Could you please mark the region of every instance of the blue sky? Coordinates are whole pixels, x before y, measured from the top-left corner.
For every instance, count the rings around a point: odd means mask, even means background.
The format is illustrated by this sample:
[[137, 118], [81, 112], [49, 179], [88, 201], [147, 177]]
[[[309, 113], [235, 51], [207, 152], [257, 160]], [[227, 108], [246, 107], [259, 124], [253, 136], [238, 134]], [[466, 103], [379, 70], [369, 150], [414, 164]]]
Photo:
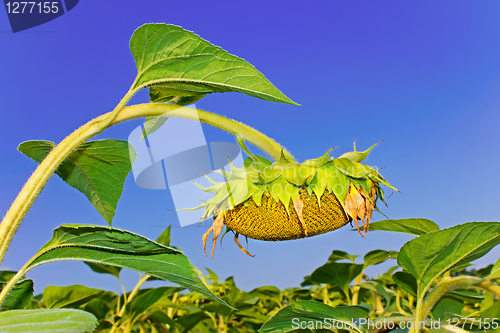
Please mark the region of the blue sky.
[[[499, 156], [500, 60], [500, 3], [496, 1], [346, 1], [319, 1], [314, 3], [254, 1], [250, 2], [148, 1], [107, 2], [86, 0], [62, 17], [24, 32], [12, 34], [5, 11], [0, 10], [1, 61], [0, 106], [3, 129], [0, 133], [0, 210], [5, 212], [37, 165], [15, 149], [19, 143], [33, 138], [58, 142], [87, 121], [112, 109], [129, 88], [137, 72], [127, 44], [135, 28], [148, 22], [164, 22], [179, 25], [249, 61], [283, 92], [302, 106], [272, 103], [234, 93], [211, 95], [197, 103], [197, 107], [227, 116], [252, 126], [280, 142], [300, 160], [318, 157], [333, 146], [342, 146], [333, 152], [332, 157], [350, 151], [355, 136], [360, 149], [384, 139], [365, 162], [370, 165], [385, 168], [380, 172], [406, 195], [392, 194], [384, 211], [390, 218], [424, 217], [433, 220], [443, 228], [470, 221], [498, 221]], [[197, 268], [209, 267], [223, 278], [234, 275], [237, 286], [246, 290], [262, 285], [298, 286], [303, 277], [325, 262], [332, 250], [338, 249], [361, 255], [373, 249], [398, 250], [411, 236], [373, 231], [365, 240], [347, 228], [308, 239], [278, 243], [249, 240], [249, 249], [256, 258], [247, 257], [227, 238], [217, 249], [213, 260], [204, 257], [201, 238], [207, 227], [179, 227], [168, 191], [141, 189], [128, 177], [113, 225], [154, 239], [171, 223], [173, 245], [180, 247]], [[18, 269], [50, 238], [53, 229], [64, 223], [107, 224], [83, 195], [54, 176], [38, 198], [20, 228], [2, 268]], [[48, 285], [84, 284], [98, 288], [119, 290], [113, 278], [92, 273], [82, 262], [43, 265], [29, 273], [39, 293]], [[117, 125], [98, 137], [126, 139], [131, 131], [141, 123], [137, 120]], [[234, 141], [231, 135], [205, 126], [207, 141]], [[500, 250], [496, 249], [478, 262], [481, 267], [499, 258]], [[138, 273], [124, 272], [127, 289], [133, 288]], [[371, 268], [370, 275], [384, 272], [394, 262]], [[147, 93], [142, 91], [130, 103], [147, 102]], [[374, 214], [374, 220], [384, 219], [380, 214]]]

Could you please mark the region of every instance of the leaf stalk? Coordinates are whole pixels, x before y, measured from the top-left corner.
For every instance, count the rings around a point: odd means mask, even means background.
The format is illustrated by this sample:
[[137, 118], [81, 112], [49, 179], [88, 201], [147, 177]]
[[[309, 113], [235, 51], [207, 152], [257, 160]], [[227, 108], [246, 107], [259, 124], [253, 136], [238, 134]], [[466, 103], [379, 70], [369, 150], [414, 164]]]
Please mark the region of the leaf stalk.
[[[255, 145], [276, 160], [281, 156], [282, 150], [288, 160], [294, 160], [291, 154], [271, 138], [248, 126], [236, 121], [207, 111], [170, 104], [148, 103], [124, 107], [136, 90], [130, 90], [115, 108], [114, 110], [90, 121], [72, 133], [51, 151], [38, 167], [26, 183], [0, 224], [0, 264], [2, 263], [11, 242], [22, 221], [36, 198], [57, 168], [71, 152], [87, 140], [100, 133], [106, 128], [128, 120], [142, 117], [166, 115], [173, 117], [187, 119], [204, 123], [223, 130], [239, 137]], [[15, 283], [9, 283], [2, 292], [3, 296], [0, 300], [0, 304]]]

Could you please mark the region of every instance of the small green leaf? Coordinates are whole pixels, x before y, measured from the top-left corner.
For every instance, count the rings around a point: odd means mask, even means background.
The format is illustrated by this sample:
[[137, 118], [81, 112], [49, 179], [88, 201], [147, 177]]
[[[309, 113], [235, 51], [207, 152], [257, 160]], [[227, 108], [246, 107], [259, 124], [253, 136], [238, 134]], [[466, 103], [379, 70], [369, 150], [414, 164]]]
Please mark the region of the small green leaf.
[[322, 303], [313, 301], [299, 301], [283, 308], [278, 312], [269, 320], [263, 324], [259, 331], [261, 333], [275, 333], [288, 332], [300, 329], [313, 329], [320, 328], [329, 330], [333, 328], [340, 327], [351, 328], [350, 331], [361, 332], [361, 331], [352, 320], [364, 318], [368, 315], [368, 309], [360, 306], [343, 306], [331, 307]]
[[364, 256], [364, 268], [370, 266], [379, 264], [389, 259], [396, 259], [399, 252], [393, 251], [378, 250], [374, 250], [369, 252]]
[[[19, 309], [22, 309], [28, 307], [30, 303], [33, 296], [33, 281], [28, 279], [22, 279], [16, 283], [12, 289], [11, 289], [3, 302], [0, 307], [0, 311]], [[11, 278], [17, 273], [12, 271], [0, 271], [0, 290], [2, 290]]]
[[94, 298], [102, 295], [105, 291], [103, 290], [91, 288], [81, 285], [72, 285], [63, 287], [55, 286], [47, 286], [43, 292], [43, 301], [46, 308], [76, 308]]
[[417, 282], [414, 276], [411, 274], [407, 272], [403, 271], [400, 271], [393, 274], [392, 277], [395, 283], [404, 290], [410, 294], [415, 297], [417, 296]]
[[165, 246], [170, 246], [170, 241], [171, 239], [170, 234], [171, 230], [171, 226], [170, 224], [156, 240], [156, 242]]
[[307, 160], [301, 163], [301, 166], [316, 167], [320, 167], [329, 162], [330, 160], [329, 153], [335, 148], [331, 148], [322, 156], [318, 158], [314, 159]]
[[500, 259], [498, 259], [498, 260], [494, 265], [491, 270], [490, 274], [488, 277], [488, 279], [500, 279]]
[[94, 272], [102, 274], [110, 274], [118, 278], [119, 280], [120, 271], [121, 273], [121, 268], [119, 267], [106, 265], [98, 264], [90, 262], [85, 262]]
[[345, 158], [350, 160], [354, 162], [360, 162], [367, 158], [368, 155], [374, 147], [378, 145], [380, 142], [377, 143], [373, 145], [366, 150], [361, 152], [356, 151], [355, 141], [354, 144], [354, 151], [352, 152], [348, 152], [340, 156], [339, 158]]
[[82, 225], [63, 225], [54, 230], [54, 236], [37, 254], [27, 271], [46, 263], [65, 260], [79, 260], [134, 270], [168, 281], [197, 292], [222, 303], [226, 304], [210, 291], [201, 280], [186, 256], [179, 250], [162, 245], [130, 232], [109, 227]]
[[[135, 159], [135, 152], [132, 146], [126, 141], [110, 139], [106, 140], [90, 141], [82, 144], [65, 159], [55, 171], [64, 181], [84, 194], [110, 225], [114, 216], [117, 204], [122, 192], [125, 179], [131, 169], [132, 163]], [[44, 159], [55, 146], [51, 141], [25, 141], [19, 145], [18, 150], [39, 163]]]
[[406, 243], [402, 248], [398, 257], [398, 263], [402, 268], [410, 273], [416, 278], [418, 287], [417, 292], [419, 298], [423, 297], [429, 288], [432, 281], [437, 277], [454, 267], [468, 263], [483, 256], [500, 243], [500, 222], [471, 222], [421, 236]]
[[458, 301], [455, 299], [444, 296], [446, 297], [439, 298], [438, 302], [434, 306], [432, 310], [432, 315], [435, 320], [440, 320], [444, 322], [446, 319], [455, 316], [460, 317], [464, 304], [462, 301]]
[[198, 311], [196, 312], [190, 313], [176, 318], [175, 322], [183, 327], [185, 329], [181, 332], [191, 332], [191, 329], [197, 325], [200, 322], [205, 319], [210, 319], [210, 316], [204, 311]]
[[386, 313], [391, 304], [392, 297], [393, 297], [395, 293], [391, 290], [385, 287], [381, 284], [375, 281], [368, 281], [355, 285], [359, 287], [377, 292], [376, 293], [384, 298], [386, 302], [386, 306], [382, 315]]
[[271, 161], [264, 157], [258, 155], [254, 155], [255, 159], [256, 158], [259, 163], [255, 163], [255, 162], [251, 157], [247, 157], [244, 162], [244, 168], [247, 169], [255, 169], [260, 171], [264, 170], [262, 168], [265, 166], [271, 167], [273, 163]]
[[105, 317], [112, 312], [116, 311], [117, 302], [119, 297], [118, 295], [112, 292], [107, 291], [103, 294], [98, 297], [99, 298], [94, 298], [89, 301], [81, 306], [81, 309], [87, 312], [94, 314], [97, 318], [101, 319]]
[[169, 287], [161, 287], [152, 289], [143, 290], [141, 294], [133, 298], [131, 302], [127, 303], [126, 310], [127, 318], [131, 317], [130, 318], [133, 323], [136, 320], [138, 316], [142, 314], [146, 311], [162, 298], [172, 293], [173, 288]]
[[494, 298], [492, 294], [487, 292], [488, 293], [485, 293], [483, 301], [481, 303], [481, 309], [480, 316], [483, 320], [487, 318], [488, 318], [488, 322], [489, 321], [495, 318], [498, 320], [499, 317], [500, 319], [500, 302], [499, 300]]
[[317, 283], [327, 283], [331, 285], [335, 285], [339, 286], [346, 296], [349, 296], [349, 289], [350, 291], [349, 283], [353, 280], [361, 273], [363, 269], [363, 265], [347, 263], [342, 263], [330, 262], [316, 269], [311, 275], [311, 281]]
[[70, 309], [37, 309], [35, 310], [13, 310], [0, 313], [0, 332], [5, 333], [52, 333], [56, 332], [73, 333], [83, 333], [92, 332], [97, 323], [97, 320], [94, 315], [80, 310]]
[[164, 116], [158, 116], [154, 117], [147, 117], [144, 126], [142, 135], [139, 141], [141, 141], [147, 137], [155, 132], [163, 126], [169, 118], [170, 117]]
[[414, 218], [410, 219], [393, 219], [384, 220], [376, 222], [371, 222], [369, 231], [373, 231], [377, 230], [384, 231], [390, 231], [397, 232], [406, 233], [414, 235], [423, 235], [432, 232], [440, 230], [438, 225], [432, 221], [427, 219], [419, 218]]
[[355, 259], [360, 256], [358, 255], [351, 255], [343, 251], [337, 250], [333, 250], [332, 254], [329, 256], [328, 261], [331, 262], [336, 262], [340, 260], [346, 259], [352, 261], [352, 263], [355, 263]]
[[163, 24], [145, 24], [135, 31], [130, 42], [130, 48], [135, 60], [138, 73], [133, 89], [137, 90], [142, 88], [151, 87], [150, 95], [156, 100], [168, 100], [169, 96], [195, 97], [217, 92], [238, 92], [270, 101], [292, 104], [296, 104], [287, 97], [268, 81], [263, 74], [256, 70], [254, 66], [242, 59], [230, 54], [222, 49], [211, 44], [192, 32], [185, 30], [178, 26]]

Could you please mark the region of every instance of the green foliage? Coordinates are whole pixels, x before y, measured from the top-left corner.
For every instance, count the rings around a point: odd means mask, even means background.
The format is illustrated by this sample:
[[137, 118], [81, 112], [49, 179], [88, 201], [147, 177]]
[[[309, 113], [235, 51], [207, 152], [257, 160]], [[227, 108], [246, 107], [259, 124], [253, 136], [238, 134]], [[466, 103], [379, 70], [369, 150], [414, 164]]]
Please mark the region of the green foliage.
[[135, 60], [138, 73], [132, 88], [137, 89], [150, 87], [151, 102], [164, 102], [172, 100], [175, 96], [191, 97], [191, 99], [182, 103], [188, 104], [201, 98], [207, 94], [219, 92], [238, 92], [269, 101], [292, 104], [296, 104], [282, 93], [266, 79], [264, 75], [258, 71], [246, 61], [229, 53], [222, 49], [211, 44], [192, 32], [185, 30], [178, 26], [166, 24], [145, 24], [135, 31], [130, 41], [130, 48]]
[[398, 264], [405, 270], [410, 273], [416, 278], [417, 284], [417, 294], [419, 298], [424, 296], [435, 278], [456, 266], [465, 264], [483, 256], [495, 246], [500, 243], [500, 223], [496, 222], [474, 222], [460, 225], [447, 229], [427, 234], [414, 239], [403, 246], [398, 257]]
[[[238, 289], [232, 277], [222, 282], [214, 271], [207, 269], [207, 275], [202, 277], [208, 288], [217, 298], [195, 292], [185, 293], [182, 287], [160, 287], [152, 289], [140, 289], [121, 295], [81, 286], [57, 287], [47, 287], [41, 298], [32, 301], [31, 307], [72, 307], [86, 311], [96, 316], [98, 320], [97, 332], [108, 332], [114, 328], [114, 332], [280, 332], [300, 331], [376, 333], [376, 329], [367, 325], [365, 320], [381, 325], [385, 322], [395, 323], [395, 329], [390, 332], [408, 332], [397, 328], [399, 324], [411, 322], [418, 311], [437, 290], [443, 291], [430, 310], [429, 316], [423, 319], [429, 326], [432, 320], [447, 324], [447, 320], [456, 320], [460, 326], [466, 323], [461, 319], [477, 320], [470, 331], [478, 331], [478, 319], [490, 321], [500, 316], [500, 301], [487, 291], [468, 285], [442, 290], [443, 286], [453, 278], [469, 278], [466, 274], [480, 271], [462, 271], [451, 276], [454, 265], [449, 265], [435, 277], [423, 301], [417, 300], [418, 286], [416, 277], [407, 270], [394, 272], [395, 267], [372, 279], [364, 273], [366, 268], [396, 258], [397, 251], [371, 250], [363, 258], [335, 249], [325, 264], [315, 270], [305, 278], [304, 288], [290, 288], [282, 290], [273, 286], [263, 286], [248, 292]], [[494, 234], [489, 223], [476, 222], [439, 231], [418, 237], [406, 244], [400, 253], [406, 253], [407, 249], [436, 234], [456, 232], [457, 227], [464, 232], [477, 230], [473, 226], [480, 227]], [[152, 244], [163, 247], [171, 241], [169, 226]], [[465, 238], [465, 242], [457, 245], [459, 250], [466, 249], [473, 254], [475, 246]], [[110, 266], [98, 265], [96, 271], [109, 273]], [[494, 266], [490, 266], [484, 274], [488, 275]], [[226, 306], [215, 299], [220, 299], [231, 307]], [[432, 332], [445, 329], [433, 327]], [[115, 277], [119, 278], [119, 272], [113, 272]], [[138, 286], [148, 278], [144, 276]], [[84, 232], [81, 237], [90, 237]], [[492, 278], [491, 283], [498, 286]], [[344, 330], [334, 329], [341, 326]]]
[[46, 287], [43, 293], [44, 304], [46, 308], [74, 308], [86, 303], [93, 298], [100, 297], [105, 291], [103, 290], [91, 288], [81, 285], [71, 285], [73, 286], [62, 287], [52, 286]]
[[[368, 314], [368, 309], [360, 306], [339, 306], [334, 308], [319, 302], [307, 301], [298, 301], [282, 309], [271, 319], [265, 323], [259, 331], [262, 333], [287, 332], [293, 331], [302, 328], [302, 329], [309, 328], [313, 329], [320, 328], [328, 328], [345, 326], [343, 327], [351, 327], [355, 331], [362, 332], [356, 329], [356, 325], [351, 319], [365, 318]], [[308, 326], [301, 327], [299, 322], [306, 322]]]
[[[106, 140], [90, 141], [81, 145], [66, 158], [55, 171], [64, 181], [84, 194], [110, 225], [114, 216], [117, 204], [122, 192], [125, 179], [131, 168], [131, 161], [135, 160], [135, 152], [132, 146], [126, 141], [110, 139]], [[19, 145], [18, 150], [40, 164], [55, 146], [51, 141], [26, 141]]]
[[349, 298], [350, 284], [363, 270], [363, 265], [347, 263], [340, 263], [332, 262], [324, 265], [315, 270], [311, 275], [311, 281], [314, 283], [326, 283], [331, 285], [338, 286], [343, 292], [346, 297]]
[[219, 300], [203, 283], [185, 255], [179, 250], [164, 246], [133, 233], [109, 227], [78, 225], [62, 225], [54, 231], [54, 236], [37, 254], [26, 271], [46, 263], [64, 260], [77, 260], [135, 270], [172, 282], [203, 294], [214, 299]]
[[168, 226], [164, 231], [156, 240], [156, 242], [165, 246], [170, 246], [170, 241], [171, 237], [170, 234], [171, 230], [171, 226]]
[[52, 333], [56, 332], [73, 333], [83, 333], [92, 332], [97, 322], [96, 318], [91, 314], [80, 310], [68, 309], [37, 309], [35, 310], [16, 310], [0, 313], [0, 331], [4, 333]]
[[140, 141], [141, 141], [159, 129], [165, 124], [169, 117], [165, 116], [158, 116], [156, 117], [147, 117], [144, 126], [142, 135], [140, 139]]
[[415, 297], [417, 297], [417, 282], [414, 276], [411, 274], [407, 272], [403, 271], [399, 271], [399, 272], [394, 273], [392, 277], [395, 283], [404, 290], [411, 295]]
[[[23, 277], [21, 280], [16, 283], [10, 291], [0, 308], [1, 311], [8, 310], [21, 309], [26, 307], [30, 304], [33, 293], [33, 281]], [[11, 271], [0, 271], [0, 289], [2, 289], [6, 286], [7, 282], [11, 280], [17, 272]]]
[[[170, 226], [154, 241], [130, 232], [108, 227], [85, 225], [64, 225], [56, 229], [53, 238], [18, 272], [0, 271], [1, 302], [0, 333], [87, 332], [139, 333], [148, 332], [287, 332], [297, 330], [371, 333], [390, 332], [394, 333], [407, 332], [404, 323], [423, 323], [430, 332], [449, 332], [445, 326], [431, 327], [431, 320], [455, 320], [472, 332], [500, 332], [500, 259], [493, 265], [477, 270], [468, 270], [470, 265], [500, 243], [500, 222], [472, 222], [441, 230], [436, 223], [426, 219], [401, 219], [372, 222], [369, 229], [413, 234], [417, 237], [405, 244], [399, 252], [380, 250], [369, 251], [358, 264], [359, 256], [335, 249], [326, 263], [305, 277], [301, 287], [282, 290], [273, 286], [263, 286], [248, 292], [238, 289], [232, 276], [223, 282], [211, 269], [204, 277], [180, 250], [171, 246]], [[94, 135], [108, 127], [136, 91], [149, 87], [151, 102], [187, 105], [215, 92], [238, 92], [270, 101], [294, 104], [249, 63], [213, 45], [191, 32], [174, 25], [146, 24], [136, 30], [129, 44], [139, 72], [131, 88], [109, 117], [88, 124], [98, 127]], [[222, 172], [229, 182], [203, 190], [216, 193], [223, 187], [230, 186], [235, 202], [242, 202], [251, 196], [257, 203], [265, 190], [275, 185], [298, 192], [299, 186], [305, 186], [319, 198], [327, 188], [343, 202], [350, 183], [370, 194], [374, 185], [377, 198], [384, 199], [379, 183], [394, 189], [376, 170], [361, 164], [375, 145], [362, 152], [354, 150], [335, 159], [329, 159], [329, 153], [300, 165], [282, 151], [282, 158], [275, 163], [249, 153], [242, 138], [236, 135], [241, 146], [251, 157], [245, 161], [246, 171], [232, 167], [231, 173]], [[35, 172], [42, 185], [37, 191], [21, 195], [20, 203], [13, 208], [14, 215], [23, 217], [26, 211], [17, 207], [29, 207], [53, 170], [68, 184], [83, 192], [110, 225], [127, 176], [136, 154], [126, 141], [112, 140], [89, 141], [77, 146], [92, 135], [79, 137], [80, 130], [60, 144], [69, 154], [60, 157], [62, 164], [42, 167]], [[95, 273], [115, 275], [123, 290], [123, 294], [77, 285], [61, 287], [48, 286], [41, 295], [33, 296], [33, 281], [24, 278], [25, 273], [39, 265], [62, 260], [83, 260]], [[47, 141], [27, 141], [18, 146], [21, 152], [40, 163], [54, 150], [55, 144]], [[126, 292], [120, 280], [120, 272], [124, 268], [141, 272], [141, 278], [132, 292]], [[366, 268], [397, 258], [398, 265], [375, 278], [366, 275]], [[148, 117], [141, 140], [163, 126], [168, 117]], [[160, 278], [180, 286], [141, 289], [143, 282]], [[396, 326], [389, 329], [369, 326], [366, 320], [379, 324], [391, 322]], [[290, 194], [276, 194], [271, 190], [272, 195], [288, 205]], [[20, 222], [13, 218], [5, 229], [16, 230]], [[273, 140], [253, 137], [263, 147]], [[409, 333], [416, 333], [425, 330], [412, 328]]]

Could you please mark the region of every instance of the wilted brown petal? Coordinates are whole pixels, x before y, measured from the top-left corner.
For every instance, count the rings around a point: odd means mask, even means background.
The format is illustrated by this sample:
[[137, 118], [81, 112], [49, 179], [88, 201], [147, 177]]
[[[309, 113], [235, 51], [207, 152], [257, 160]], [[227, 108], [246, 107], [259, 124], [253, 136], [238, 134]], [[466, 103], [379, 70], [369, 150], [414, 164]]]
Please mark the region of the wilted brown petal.
[[302, 200], [301, 201], [300, 196], [298, 196], [294, 201], [293, 203], [294, 209], [303, 228], [305, 233], [305, 237], [308, 237], [308, 234], [307, 227], [303, 219], [303, 210], [304, 204]]
[[356, 226], [358, 231], [362, 237], [365, 237], [363, 233], [361, 233], [358, 223], [358, 218], [363, 221], [363, 229], [365, 229], [365, 219], [364, 219], [366, 212], [365, 200], [358, 190], [351, 183], [350, 187], [349, 192], [346, 196], [345, 202], [344, 202], [347, 214], [352, 218]]
[[215, 219], [213, 225], [212, 224], [213, 232], [213, 241], [212, 254], [212, 258], [213, 260], [215, 245], [216, 247], [216, 242], [223, 228], [224, 224], [224, 220], [223, 213], [220, 213]]
[[254, 255], [252, 255], [242, 246], [238, 240], [238, 238], [239, 234], [237, 233], [236, 232], [234, 239], [235, 242], [238, 247], [246, 254], [252, 257], [254, 257]]
[[210, 233], [211, 233], [213, 229], [213, 224], [209, 229], [203, 236], [202, 239], [203, 237], [203, 248], [205, 255], [206, 256], [207, 256], [206, 251], [206, 242]]
[[367, 223], [366, 230], [364, 231], [368, 231], [369, 227], [369, 223], [371, 220], [372, 215], [374, 210], [374, 206], [376, 190], [375, 186], [373, 186], [371, 190], [370, 200], [366, 200], [366, 215]]

